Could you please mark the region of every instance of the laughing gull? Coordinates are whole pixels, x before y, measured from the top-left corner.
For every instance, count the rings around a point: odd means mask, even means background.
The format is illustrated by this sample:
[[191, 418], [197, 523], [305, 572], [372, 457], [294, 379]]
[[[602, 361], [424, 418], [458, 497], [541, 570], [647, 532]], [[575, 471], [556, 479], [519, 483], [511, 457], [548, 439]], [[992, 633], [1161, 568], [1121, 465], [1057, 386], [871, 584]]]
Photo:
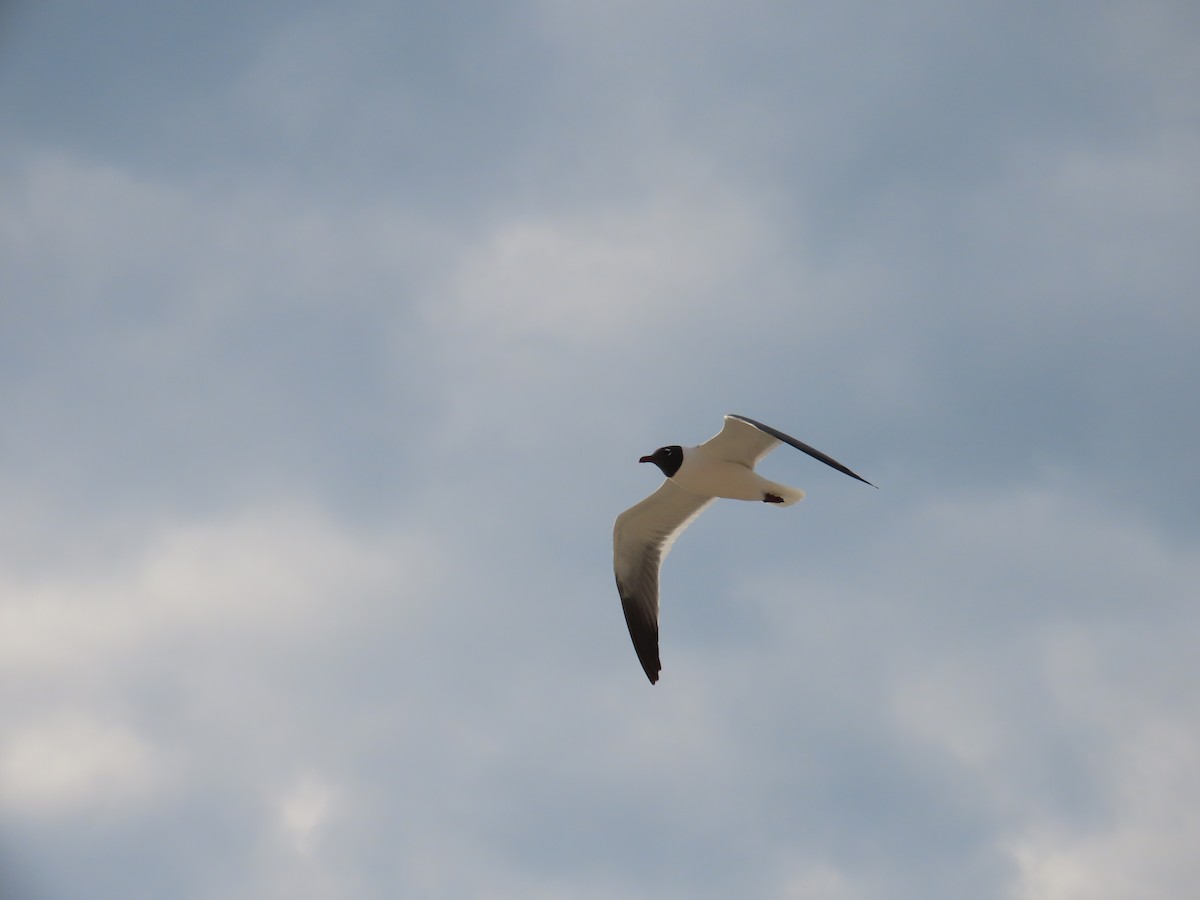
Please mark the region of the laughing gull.
[[659, 568], [676, 538], [717, 497], [764, 502], [785, 508], [804, 498], [804, 491], [769, 481], [752, 470], [760, 459], [783, 442], [866, 484], [872, 484], [827, 455], [782, 432], [744, 416], [726, 414], [723, 427], [719, 434], [696, 447], [664, 446], [638, 461], [655, 464], [667, 478], [658, 490], [617, 517], [614, 528], [614, 569], [625, 616], [636, 653], [651, 683], [656, 683], [661, 669], [658, 633]]

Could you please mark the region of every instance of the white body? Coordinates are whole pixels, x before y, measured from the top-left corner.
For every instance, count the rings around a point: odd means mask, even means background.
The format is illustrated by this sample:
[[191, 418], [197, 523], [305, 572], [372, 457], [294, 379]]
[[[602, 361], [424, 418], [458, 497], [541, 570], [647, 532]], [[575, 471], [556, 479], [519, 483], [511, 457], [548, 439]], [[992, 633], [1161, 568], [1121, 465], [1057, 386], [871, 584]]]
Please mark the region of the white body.
[[770, 504], [777, 506], [790, 506], [806, 496], [803, 490], [773, 482], [761, 476], [745, 463], [728, 460], [707, 450], [704, 445], [683, 448], [684, 462], [671, 480], [683, 489], [700, 496], [755, 501], [763, 501], [767, 493], [783, 498], [783, 503]]

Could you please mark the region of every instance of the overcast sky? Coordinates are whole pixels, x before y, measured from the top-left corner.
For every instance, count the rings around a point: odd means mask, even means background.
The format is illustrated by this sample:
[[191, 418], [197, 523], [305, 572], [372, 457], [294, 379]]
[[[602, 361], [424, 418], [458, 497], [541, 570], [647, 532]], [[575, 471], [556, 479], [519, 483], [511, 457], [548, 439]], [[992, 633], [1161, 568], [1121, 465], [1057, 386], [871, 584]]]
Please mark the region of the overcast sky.
[[[391, 900], [398, 897], [1116, 900], [1192, 897], [1200, 873], [1200, 9], [1188, 0], [1129, 3], [471, 2], [46, 2], [0, 6], [0, 892], [6, 900]], [[611, 522], [661, 480], [637, 458], [663, 444], [705, 441], [729, 411], [758, 418], [815, 445], [881, 486], [877, 492], [784, 447], [763, 461], [764, 475], [809, 491], [796, 508], [718, 502], [681, 538], [663, 571], [662, 681], [649, 686], [629, 642], [611, 571]]]

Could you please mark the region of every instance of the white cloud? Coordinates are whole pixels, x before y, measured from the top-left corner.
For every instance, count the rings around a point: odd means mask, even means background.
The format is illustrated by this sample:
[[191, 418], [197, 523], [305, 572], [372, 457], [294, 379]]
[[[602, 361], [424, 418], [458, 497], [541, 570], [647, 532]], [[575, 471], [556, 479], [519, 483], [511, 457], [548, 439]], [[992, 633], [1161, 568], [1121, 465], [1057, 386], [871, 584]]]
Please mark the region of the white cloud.
[[717, 190], [691, 196], [663, 194], [631, 207], [601, 209], [591, 214], [507, 220], [479, 242], [458, 265], [447, 303], [438, 303], [430, 312], [443, 327], [463, 330], [503, 342], [526, 339], [564, 341], [571, 345], [612, 342], [658, 326], [673, 315], [684, 316], [746, 268], [765, 232], [754, 211], [734, 195]]
[[309, 853], [336, 807], [336, 790], [323, 779], [311, 774], [303, 778], [286, 792], [280, 804], [279, 811], [280, 826], [296, 851], [302, 854]]
[[158, 751], [140, 735], [118, 724], [100, 721], [85, 713], [54, 712], [47, 718], [7, 729], [0, 743], [0, 807], [6, 814], [31, 815], [37, 817], [73, 815], [96, 809], [121, 816], [144, 801], [161, 780], [163, 764]]
[[[958, 611], [948, 611], [940, 623], [928, 607], [907, 628], [930, 630], [925, 637], [908, 636], [914, 647], [889, 692], [898, 727], [954, 770], [963, 773], [1003, 823], [998, 840], [1018, 871], [1012, 897], [1060, 900], [1183, 895], [1200, 875], [1192, 849], [1200, 839], [1200, 779], [1200, 671], [1186, 635], [1195, 634], [1200, 621], [1190, 601], [1200, 572], [1200, 560], [1192, 550], [1173, 547], [1145, 525], [1050, 490], [1001, 499], [945, 505], [932, 521], [942, 522], [932, 533], [909, 539], [912, 559], [949, 561], [943, 572], [963, 579]], [[927, 583], [924, 576], [900, 588], [910, 611], [919, 607], [913, 588]]]
[[[1031, 821], [1008, 844], [1018, 872], [1013, 896], [1025, 900], [1115, 900], [1134, 896], [1183, 897], [1200, 876], [1194, 850], [1200, 837], [1200, 778], [1200, 742], [1197, 738], [1200, 714], [1185, 722], [1172, 712], [1165, 717], [1133, 713], [1114, 703], [1108, 733], [1098, 736], [1093, 751], [1102, 760], [1105, 813], [1096, 821], [1081, 825], [1049, 817]], [[1088, 693], [1093, 696], [1106, 692], [1093, 683]]]
[[1045, 646], [1050, 692], [1058, 703], [1061, 717], [1086, 735], [1086, 761], [1096, 780], [1102, 814], [1077, 822], [1048, 811], [1034, 817], [1010, 838], [1009, 849], [1019, 871], [1013, 896], [1027, 900], [1109, 900], [1137, 896], [1184, 896], [1200, 877], [1200, 865], [1193, 852], [1200, 839], [1200, 667], [1194, 660], [1188, 636], [1196, 633], [1200, 617], [1190, 610], [1182, 621], [1169, 621], [1169, 636], [1159, 633], [1159, 626], [1093, 634], [1067, 633], [1055, 635]]
[[362, 534], [342, 528], [309, 509], [296, 507], [244, 512], [213, 521], [165, 524], [143, 536], [146, 542], [97, 571], [90, 562], [80, 571], [65, 570], [5, 577], [0, 610], [0, 667], [13, 674], [98, 668], [120, 656], [155, 655], [157, 646], [185, 634], [195, 639], [245, 631], [283, 642], [351, 616], [383, 595], [394, 597], [393, 612], [413, 622], [423, 614], [431, 583], [439, 577], [439, 553], [429, 538], [407, 533]]

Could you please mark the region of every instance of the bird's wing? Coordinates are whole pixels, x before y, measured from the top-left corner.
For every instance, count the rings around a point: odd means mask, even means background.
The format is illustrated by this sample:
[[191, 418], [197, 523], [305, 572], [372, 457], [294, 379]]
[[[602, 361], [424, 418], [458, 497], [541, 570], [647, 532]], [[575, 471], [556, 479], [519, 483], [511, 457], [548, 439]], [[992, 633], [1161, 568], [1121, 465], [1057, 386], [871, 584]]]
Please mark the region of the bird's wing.
[[658, 490], [617, 517], [614, 527], [614, 572], [628, 628], [638, 657], [651, 683], [656, 683], [661, 667], [658, 645], [658, 578], [660, 565], [677, 537], [714, 498], [691, 493], [666, 480]]
[[874, 485], [828, 455], [772, 427], [743, 416], [730, 414], [725, 416], [725, 425], [720, 433], [701, 445], [706, 451], [717, 455], [721, 458], [740, 463], [753, 467], [757, 462], [780, 442], [784, 442], [835, 469], [868, 485]]
[[779, 437], [757, 423], [740, 416], [730, 414], [724, 417], [724, 425], [721, 431], [700, 446], [704, 451], [724, 460], [741, 464], [753, 468], [759, 460], [779, 444]]

